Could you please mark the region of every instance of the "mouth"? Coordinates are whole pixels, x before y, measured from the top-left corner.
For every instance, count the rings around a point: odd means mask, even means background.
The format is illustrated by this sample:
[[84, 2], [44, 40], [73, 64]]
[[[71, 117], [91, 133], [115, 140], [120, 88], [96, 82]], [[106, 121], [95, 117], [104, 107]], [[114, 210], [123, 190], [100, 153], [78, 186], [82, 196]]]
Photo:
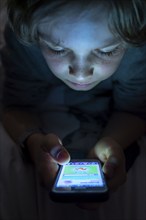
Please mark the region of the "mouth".
[[67, 80], [68, 83], [74, 85], [76, 87], [81, 87], [79, 88], [83, 87], [81, 88], [87, 87], [93, 84], [94, 83], [89, 82], [91, 83], [78, 83], [72, 82]]

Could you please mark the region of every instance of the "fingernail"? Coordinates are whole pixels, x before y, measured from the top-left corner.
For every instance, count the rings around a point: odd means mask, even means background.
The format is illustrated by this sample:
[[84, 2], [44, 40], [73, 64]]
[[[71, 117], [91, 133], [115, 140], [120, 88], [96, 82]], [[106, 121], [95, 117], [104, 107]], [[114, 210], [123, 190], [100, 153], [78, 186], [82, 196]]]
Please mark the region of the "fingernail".
[[62, 151], [62, 147], [58, 146], [54, 146], [51, 150], [50, 153], [54, 158], [58, 158], [58, 156], [61, 152]]
[[68, 159], [68, 155], [66, 151], [62, 150], [58, 153], [57, 158], [57, 160], [61, 161], [60, 162], [64, 161], [65, 163]]
[[52, 148], [50, 152], [51, 155], [57, 160], [61, 162], [65, 160], [67, 160], [68, 156], [67, 152], [61, 147], [60, 146], [56, 146]]

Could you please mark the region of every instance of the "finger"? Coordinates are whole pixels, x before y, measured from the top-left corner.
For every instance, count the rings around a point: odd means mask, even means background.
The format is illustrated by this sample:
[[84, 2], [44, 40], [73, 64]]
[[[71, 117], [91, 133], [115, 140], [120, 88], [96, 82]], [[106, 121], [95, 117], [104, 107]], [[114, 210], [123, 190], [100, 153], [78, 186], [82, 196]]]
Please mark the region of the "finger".
[[124, 162], [122, 165], [120, 159], [118, 159], [114, 157], [110, 157], [104, 165], [103, 167], [103, 171], [106, 175], [108, 178], [108, 185], [111, 190], [114, 191], [118, 189], [120, 185], [122, 185], [126, 180], [126, 172]]
[[54, 162], [55, 160], [58, 164], [62, 165], [65, 164], [70, 161], [70, 156], [67, 150], [63, 147], [61, 142], [59, 138], [56, 135], [52, 134], [48, 134], [46, 137], [47, 140], [45, 146], [43, 146], [43, 150], [50, 154], [51, 156], [52, 158], [53, 156]]
[[50, 149], [50, 154], [58, 164], [62, 165], [67, 163], [68, 161], [69, 163], [70, 157], [70, 156], [66, 149], [62, 146], [61, 145], [57, 145], [53, 147]]
[[101, 144], [99, 148], [99, 145], [97, 148], [97, 146], [91, 149], [91, 150], [88, 155], [88, 158], [93, 158], [97, 159], [97, 158], [102, 162], [104, 163], [107, 159], [109, 154], [107, 151], [106, 149], [105, 151], [105, 146], [104, 148]]
[[110, 156], [115, 156], [117, 157], [118, 155], [123, 153], [122, 150], [122, 149], [117, 142], [110, 138], [111, 139], [107, 138], [104, 138], [104, 140], [101, 139], [95, 146], [91, 151], [90, 154], [93, 158], [97, 158], [98, 156], [98, 159], [104, 163]]
[[103, 172], [108, 176], [106, 177], [112, 178], [115, 174], [115, 172], [117, 168], [119, 165], [119, 163], [118, 158], [117, 158], [114, 156], [110, 156], [104, 164], [102, 170], [103, 168]]
[[[120, 186], [126, 182], [127, 177], [126, 172], [119, 171], [116, 172], [114, 177], [108, 180], [108, 185], [111, 191], [116, 191]], [[118, 173], [120, 172], [120, 174]]]
[[51, 189], [52, 185], [54, 182], [59, 167], [57, 163], [51, 162], [44, 161], [44, 163], [41, 163], [41, 164], [38, 170], [41, 182], [41, 186], [42, 185], [48, 189], [49, 190]]

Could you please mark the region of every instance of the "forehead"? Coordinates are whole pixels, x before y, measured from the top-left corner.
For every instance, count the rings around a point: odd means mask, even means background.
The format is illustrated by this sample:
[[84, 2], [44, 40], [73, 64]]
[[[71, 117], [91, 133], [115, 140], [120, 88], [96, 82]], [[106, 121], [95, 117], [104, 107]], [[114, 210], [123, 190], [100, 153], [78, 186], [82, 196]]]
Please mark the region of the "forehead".
[[115, 38], [109, 29], [108, 24], [108, 14], [106, 10], [101, 6], [98, 6], [94, 11], [90, 10], [83, 15], [85, 16], [81, 16], [81, 14], [74, 14], [64, 13], [64, 16], [56, 17], [50, 20], [49, 18], [43, 22], [39, 25], [39, 32], [42, 38], [48, 41], [50, 41], [57, 44], [61, 44], [61, 46], [67, 47], [71, 47], [73, 43], [74, 44], [78, 45], [79, 44], [87, 44], [87, 42], [90, 42], [93, 46], [95, 42], [99, 44], [99, 48], [113, 41]]

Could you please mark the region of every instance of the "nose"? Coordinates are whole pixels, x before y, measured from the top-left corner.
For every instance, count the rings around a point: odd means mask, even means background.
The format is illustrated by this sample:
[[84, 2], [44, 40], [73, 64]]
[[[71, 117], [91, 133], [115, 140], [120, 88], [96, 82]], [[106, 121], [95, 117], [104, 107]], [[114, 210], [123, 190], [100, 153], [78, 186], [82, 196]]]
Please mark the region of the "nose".
[[88, 76], [92, 76], [94, 72], [94, 68], [92, 67], [88, 68], [84, 69], [86, 68], [83, 69], [77, 68], [70, 66], [69, 67], [69, 74], [75, 76], [82, 76], [87, 77]]

